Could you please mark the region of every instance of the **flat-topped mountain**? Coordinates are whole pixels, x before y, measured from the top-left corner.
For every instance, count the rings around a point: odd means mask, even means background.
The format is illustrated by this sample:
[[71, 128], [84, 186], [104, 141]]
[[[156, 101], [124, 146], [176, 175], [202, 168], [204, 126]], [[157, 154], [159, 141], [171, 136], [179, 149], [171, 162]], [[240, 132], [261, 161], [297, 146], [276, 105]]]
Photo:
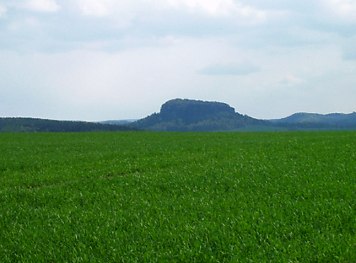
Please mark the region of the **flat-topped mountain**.
[[159, 113], [155, 113], [147, 117], [130, 124], [130, 125], [139, 129], [148, 130], [171, 131], [235, 131], [239, 130], [248, 131], [260, 131], [275, 130], [279, 131], [288, 130], [327, 130], [350, 129], [356, 129], [356, 113], [346, 114], [334, 113], [325, 115], [310, 113], [297, 113], [285, 118], [274, 120], [259, 120], [236, 112], [234, 108], [225, 103], [183, 99], [174, 99], [163, 104]]
[[169, 101], [165, 103], [161, 106], [160, 115], [161, 119], [167, 121], [175, 119], [179, 119], [183, 121], [188, 124], [197, 122], [214, 117], [231, 116], [235, 115], [235, 109], [231, 107], [227, 104], [219, 102], [209, 102], [196, 100], [180, 99], [175, 99]]
[[265, 121], [255, 119], [245, 115], [235, 112], [235, 109], [224, 103], [218, 102], [210, 102], [197, 100], [179, 99], [174, 99], [163, 104], [159, 113], [155, 113], [132, 124], [133, 126], [140, 129], [151, 130], [174, 131], [223, 131], [240, 129], [250, 125], [261, 125], [265, 124]]

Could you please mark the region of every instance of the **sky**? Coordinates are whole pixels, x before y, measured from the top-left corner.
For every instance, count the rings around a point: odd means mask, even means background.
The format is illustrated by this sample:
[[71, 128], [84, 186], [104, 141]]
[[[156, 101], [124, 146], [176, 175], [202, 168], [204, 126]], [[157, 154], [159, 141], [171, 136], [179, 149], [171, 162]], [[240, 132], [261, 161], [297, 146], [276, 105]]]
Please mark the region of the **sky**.
[[91, 0], [0, 0], [0, 117], [34, 117], [51, 119], [97, 121], [105, 120], [138, 119], [159, 111], [162, 104], [168, 100], [176, 98], [184, 98], [224, 102], [235, 108], [237, 112], [261, 119], [281, 118], [297, 112], [331, 113], [335, 112], [348, 113], [356, 111], [356, 0]]

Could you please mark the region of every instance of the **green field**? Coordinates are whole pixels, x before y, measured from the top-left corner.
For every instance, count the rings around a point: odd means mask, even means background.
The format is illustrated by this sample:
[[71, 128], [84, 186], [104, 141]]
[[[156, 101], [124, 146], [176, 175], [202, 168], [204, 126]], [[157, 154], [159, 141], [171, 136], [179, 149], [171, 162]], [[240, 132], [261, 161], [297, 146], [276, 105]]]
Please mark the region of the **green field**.
[[0, 262], [356, 262], [356, 132], [230, 133], [169, 133], [121, 132], [115, 133], [42, 133], [0, 134]]

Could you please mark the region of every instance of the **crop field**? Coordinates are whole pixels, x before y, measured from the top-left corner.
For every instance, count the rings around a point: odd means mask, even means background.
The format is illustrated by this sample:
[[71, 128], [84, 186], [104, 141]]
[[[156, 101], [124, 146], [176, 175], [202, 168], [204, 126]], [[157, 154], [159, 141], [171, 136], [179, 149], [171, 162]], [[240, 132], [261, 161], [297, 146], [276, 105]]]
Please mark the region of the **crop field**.
[[274, 133], [181, 133], [111, 132], [105, 133], [0, 133], [0, 262], [356, 262], [356, 132], [296, 132]]

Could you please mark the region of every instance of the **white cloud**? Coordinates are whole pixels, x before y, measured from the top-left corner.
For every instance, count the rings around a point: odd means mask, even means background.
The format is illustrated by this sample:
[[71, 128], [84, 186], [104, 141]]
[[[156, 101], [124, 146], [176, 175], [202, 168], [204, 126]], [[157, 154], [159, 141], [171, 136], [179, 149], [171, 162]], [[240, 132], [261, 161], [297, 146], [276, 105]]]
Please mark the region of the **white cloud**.
[[1, 5], [0, 6], [0, 18], [4, 16], [7, 12], [7, 8], [5, 6]]
[[243, 76], [258, 72], [260, 70], [258, 67], [251, 64], [247, 62], [243, 63], [239, 63], [219, 64], [214, 64], [204, 68], [198, 71], [198, 73], [205, 75], [210, 75], [214, 76], [218, 75], [223, 76], [228, 75]]
[[197, 13], [201, 13], [212, 16], [216, 17], [225, 16], [237, 16], [238, 19], [251, 19], [251, 22], [259, 22], [265, 20], [267, 16], [267, 12], [232, 0], [168, 0], [162, 1], [161, 0], [161, 5], [165, 4], [172, 8], [179, 9], [185, 9], [190, 12]]
[[291, 73], [287, 73], [279, 82], [280, 85], [285, 86], [291, 86], [303, 83], [303, 80], [297, 76]]
[[60, 7], [55, 0], [28, 0], [25, 4], [24, 2], [24, 7], [30, 10], [38, 12], [55, 12], [59, 11]]
[[207, 13], [211, 15], [224, 15], [229, 14], [232, 10], [236, 8], [235, 3], [231, 0], [168, 0], [166, 3], [175, 8], [187, 8], [191, 11], [202, 11]]
[[352, 22], [356, 22], [356, 1], [354, 0], [323, 0], [325, 1], [320, 0], [322, 4], [328, 11], [328, 12], [342, 20], [350, 21]]
[[[100, 19], [107, 19], [109, 27], [117, 29], [128, 28], [131, 24], [134, 18], [142, 16], [141, 10], [145, 10], [149, 15], [151, 15], [148, 11], [142, 8], [143, 0], [128, 1], [124, 0], [116, 1], [118, 0], [72, 0], [68, 6], [70, 10], [74, 10], [82, 16], [89, 18]], [[107, 33], [107, 28], [103, 30]]]
[[90, 16], [103, 17], [117, 14], [118, 13], [123, 14], [127, 12], [133, 13], [138, 16], [144, 12], [158, 10], [170, 10], [197, 15], [205, 15], [215, 17], [219, 17], [230, 16], [239, 19], [247, 20], [254, 23], [264, 21], [268, 15], [267, 11], [258, 9], [254, 7], [237, 2], [233, 0], [144, 0], [128, 1], [122, 0], [118, 1], [112, 0], [76, 0], [77, 6], [82, 14]]
[[25, 17], [23, 18], [18, 20], [10, 23], [8, 27], [10, 31], [14, 32], [22, 30], [38, 30], [41, 26], [40, 22], [39, 21], [36, 17]]
[[78, 0], [78, 6], [82, 14], [85, 15], [91, 16], [102, 17], [109, 15], [112, 11], [115, 3], [115, 1], [109, 0]]

